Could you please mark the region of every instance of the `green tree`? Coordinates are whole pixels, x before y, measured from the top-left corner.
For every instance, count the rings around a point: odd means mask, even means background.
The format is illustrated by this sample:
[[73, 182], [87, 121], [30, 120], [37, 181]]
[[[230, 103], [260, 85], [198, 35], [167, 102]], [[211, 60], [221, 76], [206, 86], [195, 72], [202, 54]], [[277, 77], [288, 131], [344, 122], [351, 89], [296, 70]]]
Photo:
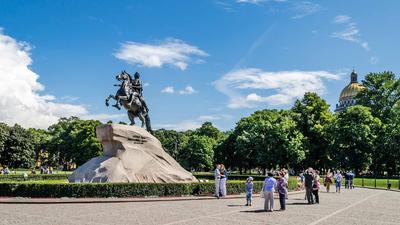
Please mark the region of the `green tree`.
[[237, 167], [240, 171], [257, 167], [263, 170], [281, 167], [285, 167], [298, 168], [301, 161], [304, 160], [305, 155], [303, 147], [303, 135], [297, 130], [297, 125], [293, 119], [295, 115], [291, 111], [285, 110], [264, 110], [257, 111], [250, 116], [240, 120], [234, 130], [223, 143], [218, 151], [229, 154], [229, 163], [233, 166]]
[[214, 127], [212, 123], [210, 122], [204, 122], [201, 127], [195, 130], [195, 134], [202, 136], [206, 136], [212, 138], [218, 142], [225, 137], [224, 136], [224, 135], [218, 128]]
[[294, 118], [298, 125], [299, 129], [304, 136], [304, 146], [306, 154], [304, 164], [306, 167], [311, 166], [315, 168], [325, 168], [330, 166], [330, 160], [328, 151], [330, 135], [327, 131], [328, 126], [333, 122], [334, 118], [332, 113], [330, 112], [329, 107], [325, 100], [320, 97], [315, 93], [307, 92], [302, 99], [296, 101], [292, 109], [293, 112], [298, 113]]
[[178, 159], [179, 152], [182, 148], [182, 142], [180, 139], [183, 134], [174, 130], [170, 130], [161, 129], [154, 131], [154, 136], [160, 141], [165, 151], [171, 156], [175, 159]]
[[181, 154], [180, 159], [181, 157], [181, 162], [185, 168], [189, 169], [202, 170], [209, 170], [213, 168], [214, 149], [213, 149], [216, 144], [215, 140], [209, 137], [203, 135], [199, 135], [193, 134], [190, 138]]
[[96, 120], [81, 120], [76, 117], [71, 117], [69, 118], [61, 118], [58, 123], [49, 127], [49, 131], [52, 137], [49, 143], [49, 149], [54, 159], [56, 159], [59, 165], [64, 165], [68, 162], [72, 162], [80, 165], [92, 158], [102, 154], [102, 147], [96, 136], [96, 127], [102, 124]]
[[369, 168], [372, 161], [372, 157], [374, 157], [375, 143], [379, 129], [381, 125], [381, 121], [372, 115], [370, 108], [362, 106], [352, 106], [345, 111], [338, 114], [335, 123], [330, 127], [332, 141], [331, 146], [331, 154], [338, 168], [349, 170], [354, 170], [358, 173]]
[[13, 127], [10, 127], [9, 135], [6, 142], [6, 150], [2, 156], [4, 162], [12, 167], [17, 168], [21, 167], [26, 168], [32, 167], [34, 165], [36, 156], [35, 155], [34, 147], [33, 138], [29, 132], [16, 123]]
[[0, 123], [0, 165], [9, 163], [6, 160], [6, 159], [7, 141], [9, 137], [10, 133], [10, 129], [8, 125], [4, 123]]
[[366, 75], [362, 83], [365, 89], [361, 90], [356, 97], [358, 103], [365, 106], [370, 107], [372, 115], [380, 119], [384, 123], [390, 123], [394, 116], [396, 110], [398, 110], [400, 106], [400, 79], [397, 79], [394, 73], [386, 71], [382, 73], [370, 73]]
[[380, 119], [382, 123], [379, 134], [376, 141], [376, 152], [374, 153], [373, 164], [374, 171], [378, 173], [382, 173], [386, 171], [390, 174], [395, 174], [399, 171], [400, 160], [398, 143], [398, 134], [400, 123], [399, 115], [400, 109], [400, 79], [396, 78], [395, 74], [391, 72], [386, 71], [381, 73], [368, 73], [362, 83], [365, 88], [356, 96], [358, 103], [371, 108], [372, 115]]
[[[35, 154], [37, 157], [37, 159], [39, 159], [41, 151], [47, 152], [48, 150], [48, 146], [51, 139], [51, 134], [46, 130], [41, 129], [29, 128], [28, 131], [30, 132], [32, 139], [34, 147]], [[42, 164], [47, 164], [48, 162], [42, 160], [49, 160], [47, 159], [40, 159]]]

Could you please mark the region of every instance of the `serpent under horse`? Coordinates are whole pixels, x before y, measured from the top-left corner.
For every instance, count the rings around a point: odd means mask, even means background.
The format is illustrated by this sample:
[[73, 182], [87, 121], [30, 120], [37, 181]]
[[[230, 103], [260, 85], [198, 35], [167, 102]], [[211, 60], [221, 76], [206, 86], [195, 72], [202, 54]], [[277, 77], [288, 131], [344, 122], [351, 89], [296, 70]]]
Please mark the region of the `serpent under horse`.
[[148, 112], [144, 108], [142, 102], [140, 101], [139, 94], [135, 91], [133, 91], [131, 83], [132, 79], [130, 75], [127, 72], [123, 71], [115, 77], [116, 79], [121, 82], [121, 84], [115, 85], [120, 87], [114, 96], [110, 94], [105, 101], [106, 106], [109, 106], [109, 99], [113, 99], [117, 102], [112, 106], [120, 110], [122, 105], [126, 110], [131, 123], [130, 125], [135, 125], [135, 117], [138, 117], [142, 122], [141, 126], [142, 128], [146, 126], [146, 130], [151, 133], [153, 133], [151, 127], [150, 118]]

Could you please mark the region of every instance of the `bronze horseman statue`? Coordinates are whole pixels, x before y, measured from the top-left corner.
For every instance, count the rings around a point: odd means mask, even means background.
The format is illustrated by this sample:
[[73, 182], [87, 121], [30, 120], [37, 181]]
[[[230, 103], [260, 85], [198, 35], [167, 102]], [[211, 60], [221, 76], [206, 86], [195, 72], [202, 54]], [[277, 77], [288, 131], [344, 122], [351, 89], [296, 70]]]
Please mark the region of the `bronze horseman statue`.
[[125, 71], [123, 71], [115, 77], [121, 83], [114, 85], [120, 87], [115, 95], [115, 96], [110, 94], [105, 101], [106, 106], [109, 106], [109, 100], [112, 98], [116, 100], [116, 103], [112, 106], [120, 110], [122, 105], [126, 110], [132, 126], [135, 124], [134, 118], [137, 117], [141, 120], [142, 124], [141, 125], [142, 129], [146, 125], [146, 130], [151, 133], [152, 132], [149, 114], [148, 115], [149, 110], [143, 97], [143, 88], [142, 84], [140, 80], [140, 75], [137, 71], [134, 75], [134, 79], [132, 79], [131, 75]]

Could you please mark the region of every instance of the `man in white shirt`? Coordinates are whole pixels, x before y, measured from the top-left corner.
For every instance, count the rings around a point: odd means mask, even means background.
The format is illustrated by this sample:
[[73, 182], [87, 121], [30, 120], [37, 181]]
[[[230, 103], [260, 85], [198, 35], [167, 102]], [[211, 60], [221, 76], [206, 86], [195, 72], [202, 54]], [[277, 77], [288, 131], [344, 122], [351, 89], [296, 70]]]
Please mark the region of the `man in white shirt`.
[[220, 164], [217, 164], [216, 167], [215, 171], [214, 169], [215, 185], [215, 197], [219, 198], [220, 194], [219, 195], [219, 190], [220, 188], [219, 187], [221, 175], [220, 172]]

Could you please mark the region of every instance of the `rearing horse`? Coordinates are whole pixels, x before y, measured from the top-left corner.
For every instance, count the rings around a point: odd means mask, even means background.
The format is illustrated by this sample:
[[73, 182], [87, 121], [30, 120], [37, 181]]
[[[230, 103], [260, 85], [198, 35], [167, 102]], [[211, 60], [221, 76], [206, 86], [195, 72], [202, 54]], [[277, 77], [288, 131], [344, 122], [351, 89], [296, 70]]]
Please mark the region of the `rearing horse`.
[[139, 94], [135, 91], [133, 91], [131, 83], [132, 79], [130, 75], [124, 71], [116, 76], [116, 79], [122, 83], [118, 85], [113, 85], [120, 87], [114, 96], [110, 94], [105, 101], [106, 106], [109, 106], [109, 101], [111, 98], [117, 101], [113, 106], [120, 110], [122, 105], [126, 110], [131, 123], [130, 126], [135, 124], [134, 118], [137, 117], [141, 120], [142, 124], [141, 125], [142, 129], [146, 125], [146, 130], [152, 133], [150, 122], [150, 118], [147, 111], [145, 110], [141, 101], [140, 102]]

